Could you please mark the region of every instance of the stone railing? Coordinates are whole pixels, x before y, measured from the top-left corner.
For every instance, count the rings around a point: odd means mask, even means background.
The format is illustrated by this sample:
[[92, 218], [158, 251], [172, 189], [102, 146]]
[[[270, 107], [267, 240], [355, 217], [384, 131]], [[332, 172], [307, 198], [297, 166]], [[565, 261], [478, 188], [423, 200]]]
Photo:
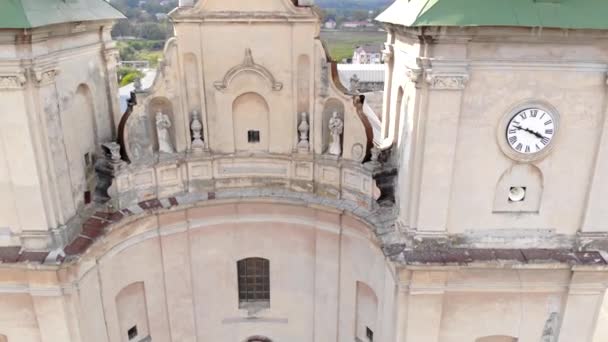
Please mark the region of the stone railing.
[[374, 201], [374, 182], [371, 168], [358, 163], [322, 156], [302, 155], [298, 154], [286, 155], [265, 154], [261, 155], [231, 155], [190, 154], [177, 158], [158, 158], [156, 163], [144, 165], [129, 165], [122, 168], [115, 174], [115, 180], [109, 192], [114, 204], [119, 210], [147, 199], [162, 198], [190, 193], [205, 193], [230, 189], [237, 191], [247, 191], [247, 189], [284, 189], [296, 192], [307, 193], [331, 199], [345, 199], [354, 202], [363, 207], [372, 208]]

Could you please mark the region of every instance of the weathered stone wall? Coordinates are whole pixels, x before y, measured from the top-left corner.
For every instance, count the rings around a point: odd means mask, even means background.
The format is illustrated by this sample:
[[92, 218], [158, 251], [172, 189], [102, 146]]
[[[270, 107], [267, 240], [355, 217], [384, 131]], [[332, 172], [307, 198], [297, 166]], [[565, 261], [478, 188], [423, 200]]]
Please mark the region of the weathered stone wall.
[[[0, 46], [0, 100], [10, 111], [0, 119], [2, 128], [1, 137], [4, 145], [0, 163], [2, 171], [2, 203], [0, 211], [0, 226], [4, 231], [2, 245], [24, 244], [31, 249], [44, 249], [53, 242], [49, 230], [59, 228], [71, 218], [84, 203], [85, 191], [91, 190], [94, 185], [93, 163], [98, 153], [99, 144], [112, 139], [115, 133], [116, 99], [115, 50], [109, 34], [112, 22], [89, 22], [64, 24], [36, 29], [26, 33], [14, 30], [2, 30]], [[15, 47], [14, 41], [24, 41]]]
[[[380, 340], [390, 340], [393, 315], [394, 271], [385, 258], [370, 228], [353, 217], [333, 210], [281, 204], [277, 202], [252, 201], [248, 203], [226, 202], [153, 214], [145, 213], [111, 227], [109, 233], [77, 260], [60, 267], [47, 266], [47, 273], [31, 269], [24, 265], [15, 268], [3, 267], [0, 300], [3, 304], [0, 314], [19, 309], [20, 315], [7, 316], [0, 320], [0, 334], [6, 335], [9, 341], [37, 342], [42, 341], [127, 341], [124, 327], [139, 321], [137, 317], [122, 315], [128, 310], [135, 315], [145, 315], [152, 340], [184, 342], [202, 340], [243, 341], [252, 336], [263, 335], [274, 341], [353, 341], [355, 332], [357, 283], [365, 284], [377, 299], [377, 312], [363, 312], [364, 317], [377, 317], [375, 336]], [[248, 257], [262, 257], [270, 260], [270, 308], [249, 314], [246, 309], [239, 309], [236, 261]], [[145, 289], [145, 307], [141, 303], [141, 289]], [[145, 333], [147, 327], [138, 325], [138, 331]], [[131, 303], [134, 307], [124, 308], [123, 303]]]

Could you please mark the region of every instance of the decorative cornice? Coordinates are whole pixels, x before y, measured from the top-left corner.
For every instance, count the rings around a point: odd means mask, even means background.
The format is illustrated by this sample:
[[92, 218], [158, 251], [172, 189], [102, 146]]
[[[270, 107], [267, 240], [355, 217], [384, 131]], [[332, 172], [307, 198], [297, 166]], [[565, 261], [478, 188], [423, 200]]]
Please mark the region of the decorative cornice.
[[256, 73], [260, 75], [269, 81], [273, 90], [278, 91], [282, 90], [283, 86], [282, 82], [278, 82], [269, 70], [263, 66], [255, 63], [253, 59], [251, 49], [247, 48], [245, 51], [245, 55], [244, 59], [242, 63], [230, 69], [226, 74], [223, 79], [224, 80], [214, 82], [215, 89], [222, 91], [226, 89], [234, 77], [239, 73], [248, 71]]
[[50, 84], [54, 84], [56, 76], [59, 74], [59, 70], [55, 68], [48, 68], [46, 69], [34, 69], [33, 68], [32, 73], [36, 81], [38, 86], [42, 86]]
[[0, 74], [0, 89], [22, 89], [27, 81], [27, 79], [24, 72], [16, 72], [18, 73], [4, 74]]
[[426, 77], [426, 81], [428, 82], [431, 89], [440, 90], [461, 90], [465, 88], [469, 78], [469, 74], [441, 74], [429, 73]]

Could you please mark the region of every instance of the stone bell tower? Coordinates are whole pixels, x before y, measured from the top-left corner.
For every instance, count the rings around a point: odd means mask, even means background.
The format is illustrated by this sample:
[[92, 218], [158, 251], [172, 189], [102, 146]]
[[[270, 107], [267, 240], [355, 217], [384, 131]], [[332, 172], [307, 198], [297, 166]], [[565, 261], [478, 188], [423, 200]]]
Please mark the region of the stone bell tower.
[[72, 1], [50, 0], [31, 5], [28, 1], [12, 1], [3, 3], [0, 18], [0, 100], [4, 112], [0, 119], [0, 206], [0, 248], [6, 247], [18, 252], [21, 248], [29, 250], [48, 250], [61, 246], [66, 240], [78, 210], [91, 200], [95, 179], [93, 165], [99, 154], [98, 145], [114, 137], [116, 121], [119, 116], [117, 101], [116, 62], [117, 52], [110, 36], [110, 31], [115, 20], [124, 16], [103, 0], [84, 0]]

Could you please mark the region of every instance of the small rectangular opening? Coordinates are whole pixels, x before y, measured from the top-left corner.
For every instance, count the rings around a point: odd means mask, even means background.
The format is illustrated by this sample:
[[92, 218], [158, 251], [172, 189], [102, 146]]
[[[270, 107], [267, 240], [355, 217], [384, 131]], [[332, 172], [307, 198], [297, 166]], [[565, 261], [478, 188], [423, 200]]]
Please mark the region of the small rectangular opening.
[[374, 334], [372, 330], [368, 327], [366, 327], [366, 336], [370, 342], [373, 342], [373, 336]]
[[92, 200], [91, 191], [85, 191], [84, 194], [84, 203], [87, 204], [91, 203]]
[[87, 153], [84, 155], [85, 165], [87, 168], [91, 166], [92, 162], [91, 155], [90, 153]]
[[134, 339], [138, 334], [137, 326], [134, 326], [127, 331], [129, 340]]
[[259, 143], [260, 141], [260, 131], [256, 130], [249, 130], [248, 133], [248, 142], [251, 143]]

